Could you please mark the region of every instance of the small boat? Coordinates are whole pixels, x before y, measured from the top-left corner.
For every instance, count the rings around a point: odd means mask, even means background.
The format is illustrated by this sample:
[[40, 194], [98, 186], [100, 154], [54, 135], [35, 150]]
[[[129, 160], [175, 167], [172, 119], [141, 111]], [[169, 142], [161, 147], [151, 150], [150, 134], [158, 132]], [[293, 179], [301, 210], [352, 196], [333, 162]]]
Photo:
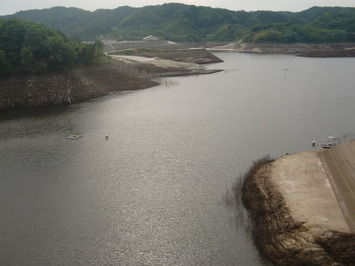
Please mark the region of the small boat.
[[338, 145], [336, 144], [340, 144], [340, 138], [338, 137], [328, 136], [328, 137], [327, 141], [320, 142], [320, 144], [316, 144], [316, 142], [314, 141], [312, 141], [312, 145], [313, 147], [320, 146], [324, 149], [328, 149], [332, 147]]
[[78, 132], [74, 132], [73, 134], [67, 137], [66, 138], [66, 139], [77, 140], [83, 137], [84, 136], [76, 133]]
[[324, 149], [327, 149], [337, 145], [337, 141], [339, 141], [339, 138], [338, 137], [328, 136], [328, 141], [324, 142], [326, 143], [321, 143], [321, 147]]
[[334, 143], [322, 143], [321, 146], [323, 149], [328, 149], [334, 146], [336, 146], [336, 144]]

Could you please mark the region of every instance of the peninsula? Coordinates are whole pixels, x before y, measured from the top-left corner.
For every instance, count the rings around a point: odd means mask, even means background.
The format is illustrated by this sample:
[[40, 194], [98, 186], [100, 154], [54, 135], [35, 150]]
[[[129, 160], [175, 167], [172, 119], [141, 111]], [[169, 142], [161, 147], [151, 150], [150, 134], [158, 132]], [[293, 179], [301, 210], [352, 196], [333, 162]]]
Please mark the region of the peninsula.
[[222, 70], [214, 70], [206, 69], [202, 64], [222, 62], [223, 61], [205, 49], [191, 50], [187, 49], [178, 51], [174, 50], [156, 54], [137, 54], [136, 56], [110, 55], [104, 63], [80, 67], [60, 72], [52, 73], [48, 73], [44, 75], [29, 75], [15, 76], [0, 79], [0, 109], [32, 107], [44, 106], [58, 104], [68, 104], [80, 102], [103, 96], [116, 91], [138, 90], [155, 86], [160, 84], [153, 79], [161, 77], [191, 75], [211, 74]]
[[[103, 54], [105, 45], [113, 48], [112, 43], [104, 43], [97, 39], [92, 42], [83, 42], [68, 37], [59, 31], [46, 27], [42, 24], [36, 23], [14, 18], [0, 20], [0, 109], [44, 106], [58, 104], [68, 104], [87, 100], [108, 94], [114, 91], [131, 90], [141, 89], [157, 85], [153, 78], [168, 76], [191, 75], [209, 74], [218, 71], [205, 69], [201, 64], [221, 62], [220, 59], [204, 49], [153, 49], [143, 48], [144, 53], [140, 50], [132, 48], [120, 52], [131, 54], [128, 56]], [[144, 45], [151, 43], [147, 41]]]

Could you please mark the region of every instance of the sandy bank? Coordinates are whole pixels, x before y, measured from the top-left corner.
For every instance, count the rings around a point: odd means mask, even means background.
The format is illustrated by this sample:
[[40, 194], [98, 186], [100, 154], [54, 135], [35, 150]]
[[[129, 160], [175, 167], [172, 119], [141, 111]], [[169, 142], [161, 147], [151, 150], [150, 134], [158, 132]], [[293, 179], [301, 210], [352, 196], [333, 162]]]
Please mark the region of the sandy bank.
[[222, 62], [222, 60], [205, 49], [193, 49], [171, 50], [157, 50], [151, 49], [147, 51], [140, 51], [132, 50], [137, 53], [136, 55], [110, 54], [110, 57], [114, 59], [122, 62], [135, 68], [145, 69], [145, 72], [152, 75], [160, 77], [174, 76], [193, 75], [210, 74], [222, 71], [221, 69], [206, 69], [205, 64], [217, 63]]
[[186, 76], [191, 75], [195, 75], [212, 74], [223, 70], [217, 69], [207, 69], [202, 65], [194, 63], [184, 62], [166, 59], [156, 58], [158, 57], [153, 58], [141, 56], [134, 56], [114, 55], [110, 56], [116, 60], [124, 62], [126, 64], [130, 65], [134, 68], [139, 69], [144, 69], [147, 75], [151, 74], [149, 75], [160, 77]]
[[[282, 265], [286, 264], [297, 265], [305, 264], [312, 265], [354, 265], [355, 257], [355, 237], [354, 232], [344, 214], [350, 212], [341, 208], [332, 183], [327, 177], [332, 174], [328, 169], [335, 167], [322, 160], [319, 155], [329, 154], [330, 150], [324, 151], [312, 151], [286, 155], [275, 161], [259, 168], [245, 180], [243, 191], [243, 199], [252, 216], [255, 223], [254, 229], [255, 241], [262, 252], [274, 263]], [[350, 152], [347, 157], [341, 157], [350, 161], [354, 159]], [[339, 176], [333, 176], [335, 180]], [[338, 149], [342, 150], [341, 144]], [[343, 194], [340, 189], [338, 193]], [[349, 203], [351, 207], [353, 203]]]
[[116, 60], [120, 60], [126, 63], [147, 63], [152, 64], [158, 67], [169, 68], [182, 68], [191, 69], [195, 68], [200, 69], [204, 69], [202, 66], [194, 63], [180, 62], [167, 59], [162, 59], [155, 57], [154, 58], [141, 56], [134, 56], [116, 55], [112, 55], [111, 57]]

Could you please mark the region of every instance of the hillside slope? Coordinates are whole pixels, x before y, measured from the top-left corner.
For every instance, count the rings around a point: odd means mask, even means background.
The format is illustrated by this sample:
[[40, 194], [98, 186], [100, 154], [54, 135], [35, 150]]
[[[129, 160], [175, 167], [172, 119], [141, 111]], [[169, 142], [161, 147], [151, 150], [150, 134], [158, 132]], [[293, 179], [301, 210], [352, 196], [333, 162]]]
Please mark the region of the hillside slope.
[[79, 38], [83, 40], [92, 40], [100, 36], [109, 36], [119, 40], [137, 40], [150, 35], [155, 35], [163, 39], [180, 42], [193, 41], [228, 41], [241, 40], [245, 42], [270, 42], [285, 43], [312, 42], [316, 43], [325, 42], [340, 42], [355, 41], [355, 8], [327, 7], [314, 7], [304, 11], [296, 12], [255, 11], [251, 12], [241, 11], [233, 11], [224, 9], [171, 3], [162, 5], [134, 8], [126, 6], [110, 10], [101, 9], [91, 12], [75, 8], [54, 7], [50, 9], [22, 11], [10, 16], [37, 22], [41, 22], [48, 26], [61, 30], [69, 36]]

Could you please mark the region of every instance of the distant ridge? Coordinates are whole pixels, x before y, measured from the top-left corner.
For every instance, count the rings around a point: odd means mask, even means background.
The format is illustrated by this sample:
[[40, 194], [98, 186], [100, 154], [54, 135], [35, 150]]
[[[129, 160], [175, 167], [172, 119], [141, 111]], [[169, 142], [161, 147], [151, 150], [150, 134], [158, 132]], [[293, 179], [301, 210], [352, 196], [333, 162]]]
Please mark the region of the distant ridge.
[[83, 40], [93, 40], [100, 36], [109, 36], [117, 40], [139, 40], [149, 35], [153, 35], [170, 41], [183, 42], [221, 41], [223, 42], [238, 41], [260, 43], [313, 43], [336, 42], [355, 42], [355, 8], [335, 7], [315, 7], [299, 12], [254, 11], [250, 12], [242, 11], [233, 11], [225, 9], [179, 4], [173, 3], [139, 8], [124, 6], [113, 9], [100, 9], [92, 12], [76, 8], [55, 7], [47, 9], [22, 11], [11, 15], [0, 17], [2, 19], [14, 17], [44, 24], [49, 27], [57, 29], [71, 37]]

